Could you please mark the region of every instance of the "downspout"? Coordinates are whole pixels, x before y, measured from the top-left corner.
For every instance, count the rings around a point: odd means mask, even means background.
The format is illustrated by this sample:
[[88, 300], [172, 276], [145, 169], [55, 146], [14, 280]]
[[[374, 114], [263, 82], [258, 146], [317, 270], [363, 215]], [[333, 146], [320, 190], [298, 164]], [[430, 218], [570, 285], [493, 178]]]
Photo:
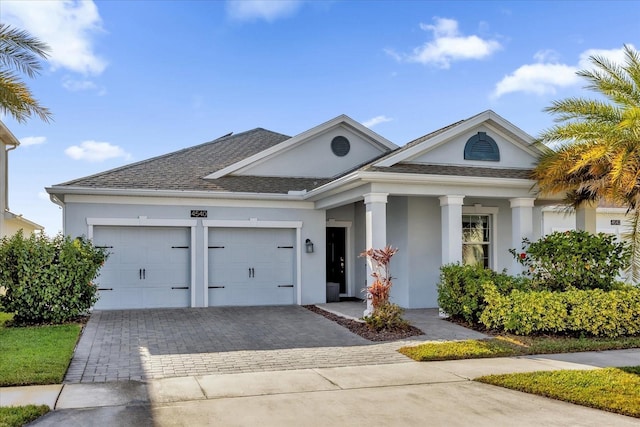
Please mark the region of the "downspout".
[[[8, 153], [13, 150], [17, 148], [17, 145], [14, 145], [7, 149], [6, 150], [4, 170], [5, 172], [4, 191], [4, 195], [5, 199], [4, 202], [5, 211], [9, 211], [9, 207], [8, 202], [9, 199], [8, 194]], [[4, 211], [2, 214], [4, 215]]]

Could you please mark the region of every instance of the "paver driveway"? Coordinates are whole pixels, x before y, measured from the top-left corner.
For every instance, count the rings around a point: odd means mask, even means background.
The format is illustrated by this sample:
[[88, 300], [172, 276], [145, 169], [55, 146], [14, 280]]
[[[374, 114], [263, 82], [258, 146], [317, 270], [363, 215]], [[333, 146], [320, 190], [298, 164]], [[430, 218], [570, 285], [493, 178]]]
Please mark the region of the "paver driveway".
[[358, 336], [331, 321], [300, 306], [272, 306], [268, 307], [235, 307], [101, 311], [94, 312], [84, 331], [64, 382], [99, 382], [119, 380], [139, 380], [168, 377], [243, 372], [392, 363], [407, 361], [406, 357], [394, 351], [402, 344], [397, 342], [380, 344], [373, 343]]

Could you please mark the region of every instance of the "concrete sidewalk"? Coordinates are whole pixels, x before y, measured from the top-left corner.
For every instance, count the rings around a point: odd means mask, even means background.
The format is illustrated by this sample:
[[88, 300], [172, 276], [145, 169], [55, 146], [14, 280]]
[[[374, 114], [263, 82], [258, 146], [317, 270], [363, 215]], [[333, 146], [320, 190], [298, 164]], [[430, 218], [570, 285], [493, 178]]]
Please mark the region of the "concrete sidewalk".
[[368, 366], [359, 366], [166, 378], [143, 382], [127, 381], [87, 384], [66, 384], [62, 386], [41, 386], [0, 389], [0, 405], [42, 403], [57, 409], [33, 423], [44, 426], [64, 424], [69, 425], [201, 425], [213, 422], [222, 425], [243, 425], [259, 423], [265, 425], [320, 425], [415, 425], [426, 422], [436, 425], [507, 425], [517, 419], [520, 425], [640, 425], [639, 420], [468, 381], [482, 375], [517, 372], [565, 369], [594, 369], [607, 366], [631, 366], [640, 364], [640, 349], [553, 355], [435, 362], [413, 362]]

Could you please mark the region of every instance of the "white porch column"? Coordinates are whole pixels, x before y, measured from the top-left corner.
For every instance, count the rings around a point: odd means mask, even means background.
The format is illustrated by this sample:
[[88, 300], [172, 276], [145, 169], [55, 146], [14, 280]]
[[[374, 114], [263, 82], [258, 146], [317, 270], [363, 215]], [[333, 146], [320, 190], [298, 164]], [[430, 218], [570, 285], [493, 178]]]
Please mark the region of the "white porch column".
[[441, 209], [442, 264], [456, 263], [462, 261], [462, 207], [464, 196], [460, 195], [447, 195], [439, 197]]
[[[366, 250], [373, 248], [378, 249], [384, 248], [387, 244], [386, 237], [386, 208], [388, 193], [369, 193], [364, 195], [364, 200], [366, 212], [366, 217], [365, 221], [366, 227], [365, 234]], [[367, 259], [367, 287], [371, 286], [374, 282], [371, 263]], [[371, 299], [367, 298], [367, 307], [364, 313], [365, 316], [370, 315], [372, 311]]]
[[[512, 241], [511, 246], [518, 252], [520, 251], [522, 243], [522, 239], [526, 238], [530, 240], [533, 238], [533, 210], [535, 199], [533, 198], [515, 198], [509, 199], [512, 215]], [[522, 272], [522, 267], [515, 258], [512, 262], [514, 274]]]
[[580, 207], [576, 208], [576, 230], [582, 230], [587, 231], [591, 233], [596, 233], [596, 204], [589, 202], [583, 202]]

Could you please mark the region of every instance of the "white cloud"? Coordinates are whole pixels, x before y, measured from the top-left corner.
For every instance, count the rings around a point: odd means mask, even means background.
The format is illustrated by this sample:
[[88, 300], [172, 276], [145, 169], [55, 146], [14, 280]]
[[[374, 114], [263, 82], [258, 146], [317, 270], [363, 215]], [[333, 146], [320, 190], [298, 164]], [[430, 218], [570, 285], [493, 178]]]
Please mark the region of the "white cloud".
[[548, 50], [543, 50], [539, 51], [534, 54], [534, 58], [537, 62], [544, 63], [557, 63], [560, 61], [560, 57], [559, 53], [551, 49], [546, 49]]
[[227, 14], [233, 19], [240, 21], [250, 21], [262, 19], [268, 22], [272, 22], [280, 18], [284, 18], [293, 15], [298, 9], [302, 3], [300, 0], [281, 0], [277, 1], [271, 0], [227, 0]]
[[577, 68], [562, 64], [545, 64], [539, 63], [537, 64], [523, 65], [511, 74], [506, 76], [497, 84], [492, 96], [496, 98], [508, 93], [517, 92], [533, 93], [538, 95], [549, 94], [556, 94], [556, 87], [564, 87], [574, 85], [580, 80], [576, 74]]
[[66, 89], [72, 92], [85, 91], [94, 91], [101, 96], [106, 94], [107, 92], [105, 88], [97, 85], [96, 83], [90, 80], [84, 79], [74, 79], [69, 76], [64, 76], [62, 79], [62, 86]]
[[465, 36], [460, 33], [457, 20], [445, 18], [434, 18], [435, 24], [433, 25], [420, 23], [420, 28], [433, 33], [433, 40], [413, 49], [412, 54], [399, 54], [391, 50], [385, 52], [400, 61], [412, 62], [435, 65], [440, 68], [448, 69], [452, 62], [467, 60], [479, 60], [490, 56], [502, 47], [498, 41], [482, 38], [476, 35]]
[[555, 94], [558, 88], [567, 87], [579, 84], [583, 80], [575, 73], [580, 70], [593, 69], [593, 64], [588, 60], [592, 55], [606, 58], [615, 63], [624, 63], [624, 50], [621, 48], [608, 50], [598, 49], [590, 49], [580, 53], [578, 64], [574, 66], [560, 63], [558, 62], [559, 54], [551, 50], [537, 52], [533, 57], [539, 63], [523, 65], [497, 83], [492, 95], [494, 99], [508, 93], [519, 92], [530, 93], [539, 95], [548, 94]]
[[383, 115], [379, 115], [372, 118], [362, 123], [364, 126], [370, 128], [382, 123], [389, 122], [393, 120], [392, 118], [389, 118]]
[[47, 138], [43, 136], [31, 136], [27, 137], [21, 138], [19, 140], [21, 146], [30, 146], [37, 145], [45, 143]]
[[[589, 49], [580, 54], [579, 65], [578, 65], [581, 70], [593, 69], [594, 67], [589, 59], [591, 56], [600, 57], [607, 59], [612, 62], [619, 63], [621, 64], [625, 62], [624, 48], [620, 48], [618, 49], [613, 49], [609, 50], [601, 49]], [[633, 45], [629, 45], [629, 46], [633, 48]]]
[[132, 156], [119, 146], [111, 144], [107, 142], [99, 142], [91, 140], [84, 141], [79, 145], [70, 146], [65, 150], [65, 154], [75, 160], [85, 160], [91, 162], [99, 162], [110, 159], [117, 158], [122, 158], [126, 160], [130, 160]]
[[94, 53], [93, 39], [95, 35], [103, 32], [101, 19], [97, 7], [93, 1], [66, 0], [60, 1], [25, 1], [3, 0], [2, 5], [3, 21], [29, 31], [34, 36], [47, 43], [51, 48], [49, 63], [54, 70], [61, 68], [87, 75], [96, 75], [102, 73], [107, 65], [105, 60]]

